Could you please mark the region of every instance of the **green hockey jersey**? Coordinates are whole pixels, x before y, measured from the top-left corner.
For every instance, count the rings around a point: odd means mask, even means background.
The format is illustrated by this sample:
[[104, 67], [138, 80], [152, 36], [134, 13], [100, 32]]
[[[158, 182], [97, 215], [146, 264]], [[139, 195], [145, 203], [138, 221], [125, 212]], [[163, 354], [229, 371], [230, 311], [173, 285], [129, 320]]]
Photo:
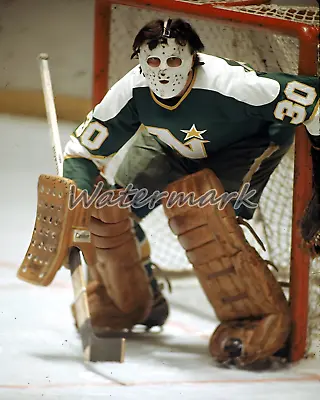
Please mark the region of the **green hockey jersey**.
[[65, 149], [64, 176], [74, 180], [81, 189], [92, 189], [94, 178], [99, 172], [103, 172], [106, 162], [110, 156], [118, 151], [138, 130], [141, 125], [164, 147], [169, 147], [180, 156], [195, 160], [214, 156], [219, 151], [229, 145], [246, 137], [252, 137], [253, 142], [256, 135], [267, 128], [270, 135], [270, 141], [280, 144], [285, 142], [288, 129], [281, 129], [282, 126], [295, 126], [304, 124], [311, 135], [319, 135], [319, 78], [311, 76], [298, 76], [281, 73], [258, 73], [245, 64], [204, 54], [199, 54], [200, 61], [205, 64], [196, 67], [191, 84], [182, 97], [166, 100], [156, 97], [150, 89], [138, 65], [130, 71], [109, 90], [102, 101], [90, 112], [85, 121], [73, 132]]

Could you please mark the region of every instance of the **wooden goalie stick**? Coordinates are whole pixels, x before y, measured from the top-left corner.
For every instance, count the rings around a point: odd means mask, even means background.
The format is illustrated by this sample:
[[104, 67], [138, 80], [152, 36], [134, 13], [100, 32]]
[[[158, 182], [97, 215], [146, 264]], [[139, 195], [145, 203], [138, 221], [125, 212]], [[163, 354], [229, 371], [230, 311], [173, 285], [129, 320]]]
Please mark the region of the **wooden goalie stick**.
[[[93, 330], [90, 317], [85, 281], [80, 255], [80, 250], [76, 247], [72, 247], [69, 252], [69, 266], [71, 274], [74, 297], [77, 324], [81, 338], [85, 361], [105, 361], [124, 362], [125, 339], [118, 336], [97, 337]], [[42, 86], [48, 123], [50, 128], [51, 143], [58, 176], [63, 177], [63, 158], [54, 99], [49, 68], [47, 54], [40, 54], [39, 57]]]

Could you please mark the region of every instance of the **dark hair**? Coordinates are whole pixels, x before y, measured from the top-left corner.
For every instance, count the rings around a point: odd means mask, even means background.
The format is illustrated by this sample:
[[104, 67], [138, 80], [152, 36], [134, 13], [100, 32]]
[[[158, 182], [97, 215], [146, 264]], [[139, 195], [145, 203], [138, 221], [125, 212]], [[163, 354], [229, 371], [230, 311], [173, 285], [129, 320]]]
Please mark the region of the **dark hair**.
[[[131, 56], [131, 60], [139, 54], [141, 45], [147, 42], [150, 50], [155, 49], [159, 43], [167, 43], [167, 38], [175, 38], [177, 44], [184, 46], [188, 44], [192, 55], [204, 50], [204, 46], [200, 38], [196, 32], [187, 21], [180, 19], [168, 19], [167, 28], [164, 33], [165, 20], [154, 20], [145, 25], [138, 33], [134, 40], [132, 48], [133, 48], [133, 52]], [[204, 64], [199, 61], [198, 55], [196, 55], [194, 66]]]

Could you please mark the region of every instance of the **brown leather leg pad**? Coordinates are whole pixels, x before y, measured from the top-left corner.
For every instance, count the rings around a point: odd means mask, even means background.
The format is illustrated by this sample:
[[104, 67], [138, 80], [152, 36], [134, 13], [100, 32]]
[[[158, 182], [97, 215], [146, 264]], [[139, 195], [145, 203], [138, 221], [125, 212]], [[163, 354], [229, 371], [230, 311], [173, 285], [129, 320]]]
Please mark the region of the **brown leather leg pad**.
[[[212, 335], [210, 340], [209, 347], [211, 355], [220, 362], [224, 362], [230, 360], [230, 352], [236, 350], [231, 348], [234, 344], [233, 339], [239, 340], [241, 344], [241, 348], [239, 354], [236, 358], [236, 362], [240, 365], [250, 364], [258, 360], [262, 360], [276, 353], [281, 347], [285, 345], [287, 338], [288, 325], [290, 324], [290, 319], [288, 315], [284, 314], [273, 314], [265, 317], [260, 320], [247, 320], [223, 323], [219, 325]], [[277, 332], [276, 336], [273, 332]]]
[[[209, 301], [213, 307], [220, 321], [236, 321], [242, 319], [262, 319], [260, 332], [257, 338], [263, 333], [263, 318], [266, 318], [266, 335], [268, 324], [267, 320], [270, 316], [283, 322], [279, 325], [280, 333], [274, 332], [278, 336], [275, 340], [279, 347], [283, 345], [283, 338], [288, 337], [290, 325], [288, 305], [282, 290], [266, 263], [246, 240], [242, 230], [238, 223], [231, 204], [227, 204], [219, 209], [218, 205], [208, 203], [203, 207], [187, 205], [189, 204], [168, 206], [166, 201], [163, 201], [164, 211], [168, 218], [170, 228], [177, 236], [180, 243], [186, 251], [186, 255], [191, 263]], [[215, 190], [215, 199], [224, 194], [224, 188], [211, 170], [204, 170], [179, 180], [169, 185], [167, 189], [169, 194], [175, 192], [189, 194], [193, 191], [195, 199], [199, 199], [206, 194], [207, 199], [209, 191]], [[260, 354], [271, 353], [277, 345], [271, 345], [268, 339], [260, 336], [261, 341], [266, 345], [265, 349], [256, 349]]]
[[[141, 321], [150, 309], [152, 301], [152, 296], [147, 275], [142, 264], [140, 251], [133, 228], [133, 224], [130, 217], [130, 208], [121, 208], [117, 205], [113, 206], [106, 206], [100, 209], [94, 209], [89, 227], [92, 237], [92, 241], [96, 249], [97, 261], [96, 268], [106, 289], [108, 294], [118, 309], [125, 313], [130, 313], [141, 309]], [[118, 190], [115, 193], [122, 191]]]

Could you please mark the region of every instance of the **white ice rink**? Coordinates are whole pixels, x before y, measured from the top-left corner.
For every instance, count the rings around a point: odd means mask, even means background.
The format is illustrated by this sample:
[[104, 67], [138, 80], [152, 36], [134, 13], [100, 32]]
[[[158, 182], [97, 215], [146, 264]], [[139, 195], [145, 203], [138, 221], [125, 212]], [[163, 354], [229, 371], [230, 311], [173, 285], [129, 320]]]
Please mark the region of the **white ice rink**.
[[[97, 399], [134, 400], [192, 400], [314, 400], [320, 398], [320, 361], [309, 360], [280, 370], [254, 372], [220, 368], [214, 364], [207, 350], [208, 339], [217, 323], [211, 310], [195, 280], [173, 283], [173, 293], [167, 295], [171, 305], [171, 316], [163, 332], [138, 336], [127, 340], [125, 362], [121, 364], [111, 363], [84, 364], [82, 360], [81, 344], [74, 328], [70, 310], [72, 291], [68, 271], [60, 270], [51, 286], [45, 288], [33, 286], [16, 279], [16, 273], [28, 247], [33, 228], [36, 208], [38, 176], [42, 173], [55, 174], [46, 120], [1, 115], [0, 120], [1, 145], [0, 150], [1, 185], [0, 210], [1, 214], [0, 297], [0, 400], [40, 399], [85, 400]], [[76, 124], [60, 122], [60, 131], [64, 143]]]

